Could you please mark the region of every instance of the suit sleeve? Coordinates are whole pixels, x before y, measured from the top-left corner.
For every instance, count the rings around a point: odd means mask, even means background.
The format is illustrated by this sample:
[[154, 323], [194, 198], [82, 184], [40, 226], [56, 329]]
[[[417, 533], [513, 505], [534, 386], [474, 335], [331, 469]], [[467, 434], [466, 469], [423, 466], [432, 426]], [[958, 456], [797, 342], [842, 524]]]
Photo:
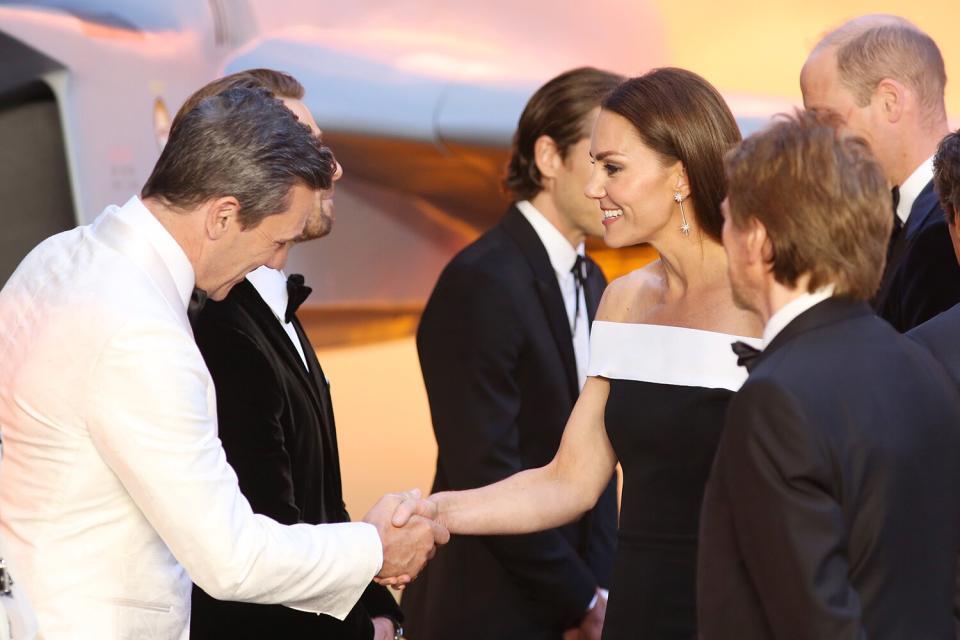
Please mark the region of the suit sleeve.
[[[525, 347], [521, 327], [513, 304], [504, 288], [486, 275], [472, 270], [448, 268], [430, 299], [418, 332], [418, 348], [438, 445], [438, 472], [444, 475], [452, 489], [465, 489], [488, 485], [523, 470], [517, 422], [522, 402], [519, 383]], [[558, 530], [550, 530], [529, 535], [484, 537], [484, 542], [531, 598], [547, 603], [555, 612], [558, 625], [573, 626], [583, 617], [598, 585], [590, 569]]]
[[[588, 528], [586, 536], [587, 546], [585, 557], [600, 587], [609, 589], [612, 578], [613, 565], [615, 559], [619, 509], [617, 493], [617, 476], [615, 472], [609, 483], [599, 498], [596, 504], [583, 518], [584, 525]], [[591, 267], [587, 290], [590, 295], [588, 303], [588, 312], [592, 322], [607, 282], [606, 278], [600, 266], [590, 258]]]
[[960, 302], [960, 268], [942, 214], [938, 209], [933, 215], [941, 216], [936, 222], [921, 229], [902, 268], [902, 280], [899, 289], [903, 296], [897, 303], [900, 311], [897, 329], [902, 332], [911, 329]]
[[404, 617], [398, 604], [387, 588], [372, 582], [363, 593], [360, 600], [371, 618], [382, 617], [386, 617], [403, 623]]
[[813, 640], [824, 638], [865, 638], [860, 601], [849, 579], [850, 568], [845, 554], [846, 536], [843, 512], [835, 493], [831, 457], [818, 431], [792, 396], [771, 382], [749, 381], [731, 401], [721, 449], [726, 462], [718, 471], [729, 501], [737, 544], [774, 635]]
[[617, 478], [615, 474], [595, 505], [584, 517], [583, 522], [588, 529], [586, 538], [587, 544], [585, 558], [599, 586], [609, 590], [612, 579], [613, 566], [615, 557], [618, 521]]
[[302, 520], [296, 502], [291, 461], [286, 446], [282, 419], [284, 402], [279, 382], [269, 361], [251, 340], [235, 329], [218, 323], [198, 323], [196, 327], [197, 342], [216, 387], [219, 434], [229, 463], [237, 473], [241, 490], [255, 512], [266, 515], [282, 524], [295, 524]]
[[362, 523], [282, 526], [270, 518], [254, 513], [239, 489], [237, 477], [227, 461], [217, 433], [213, 385], [192, 337], [182, 326], [160, 319], [150, 324], [139, 318], [137, 327], [122, 329], [108, 341], [91, 369], [84, 392], [86, 421], [93, 443], [150, 524], [197, 585], [217, 599], [276, 604], [344, 619], [379, 569], [383, 553], [375, 527]]

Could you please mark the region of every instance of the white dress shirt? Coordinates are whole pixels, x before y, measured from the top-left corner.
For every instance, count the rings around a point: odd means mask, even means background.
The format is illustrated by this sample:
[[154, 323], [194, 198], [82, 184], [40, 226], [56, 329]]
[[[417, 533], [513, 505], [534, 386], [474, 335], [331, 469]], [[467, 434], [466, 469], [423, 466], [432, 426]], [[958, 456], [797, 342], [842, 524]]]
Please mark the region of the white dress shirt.
[[897, 208], [897, 216], [905, 226], [914, 203], [916, 199], [926, 186], [933, 178], [933, 155], [918, 167], [899, 187], [899, 202]]
[[804, 312], [821, 302], [832, 296], [835, 288], [833, 284], [829, 284], [811, 293], [805, 293], [785, 305], [772, 315], [765, 326], [762, 338], [764, 350], [772, 341], [787, 325]]
[[305, 356], [302, 345], [293, 324], [285, 321], [286, 311], [288, 302], [287, 277], [284, 273], [266, 266], [262, 266], [247, 275], [248, 280], [271, 310], [286, 333], [300, 356], [305, 368], [309, 368]]
[[545, 248], [556, 275], [566, 310], [568, 322], [571, 328], [579, 389], [583, 388], [586, 379], [589, 356], [589, 323], [583, 287], [579, 291], [579, 315], [574, 317], [577, 310], [575, 277], [572, 270], [578, 255], [584, 256], [584, 244], [580, 243], [575, 249], [553, 224], [544, 217], [529, 201], [523, 200], [516, 203], [517, 207], [534, 229]]

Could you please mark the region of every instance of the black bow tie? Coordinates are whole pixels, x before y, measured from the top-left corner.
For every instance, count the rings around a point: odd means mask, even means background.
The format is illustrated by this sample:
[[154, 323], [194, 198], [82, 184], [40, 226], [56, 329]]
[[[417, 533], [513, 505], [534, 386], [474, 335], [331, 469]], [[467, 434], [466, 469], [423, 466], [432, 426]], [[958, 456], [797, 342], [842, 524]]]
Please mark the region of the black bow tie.
[[288, 300], [285, 315], [285, 322], [291, 322], [296, 312], [312, 291], [311, 287], [305, 285], [304, 277], [300, 274], [291, 274], [287, 280], [287, 286]]
[[207, 292], [201, 289], [195, 287], [192, 293], [188, 304], [187, 311], [188, 318], [191, 323], [195, 322], [206, 303], [208, 298]]
[[762, 351], [742, 341], [735, 341], [731, 346], [734, 353], [738, 356], [737, 365], [745, 367], [749, 373], [755, 364], [757, 358], [762, 352]]

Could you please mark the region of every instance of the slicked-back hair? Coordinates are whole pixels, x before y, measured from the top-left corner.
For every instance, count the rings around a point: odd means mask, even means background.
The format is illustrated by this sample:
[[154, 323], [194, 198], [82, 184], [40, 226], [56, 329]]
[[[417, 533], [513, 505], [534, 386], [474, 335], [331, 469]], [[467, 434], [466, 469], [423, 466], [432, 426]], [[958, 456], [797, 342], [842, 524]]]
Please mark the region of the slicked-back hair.
[[336, 166], [333, 155], [291, 111], [264, 89], [234, 88], [202, 100], [183, 116], [171, 131], [170, 138], [143, 189], [140, 197], [158, 199], [171, 208], [188, 210], [215, 198], [233, 196], [240, 202], [239, 221], [244, 229], [257, 226], [264, 217], [285, 211], [289, 206], [292, 186], [298, 182], [316, 190], [330, 189]]
[[853, 19], [827, 34], [816, 47], [815, 51], [830, 47], [836, 47], [836, 57], [840, 80], [849, 90], [860, 108], [868, 105], [878, 84], [886, 78], [894, 79], [911, 88], [917, 95], [925, 112], [937, 120], [945, 116], [944, 93], [946, 74], [942, 55], [935, 41], [913, 24], [898, 16], [878, 14]]
[[567, 71], [550, 80], [536, 91], [523, 110], [513, 139], [511, 155], [503, 183], [504, 188], [517, 200], [534, 198], [543, 188], [542, 176], [536, 165], [535, 156], [535, 142], [543, 135], [549, 136], [555, 143], [561, 156], [565, 159], [569, 148], [591, 134], [591, 124], [586, 117], [600, 105], [604, 97], [624, 79], [620, 75], [590, 67], [582, 67]]
[[939, 144], [934, 159], [934, 183], [947, 221], [952, 225], [956, 225], [957, 212], [960, 211], [960, 129], [944, 137]]
[[171, 126], [175, 126], [177, 122], [186, 113], [190, 111], [204, 99], [234, 88], [265, 89], [279, 99], [288, 99], [301, 100], [306, 92], [303, 85], [291, 75], [277, 70], [262, 68], [243, 70], [212, 81], [193, 93], [183, 104], [178, 111]]
[[622, 83], [603, 102], [603, 109], [622, 116], [630, 122], [645, 145], [658, 154], [664, 168], [678, 161], [683, 163], [698, 225], [708, 237], [720, 242], [723, 222], [720, 206], [726, 193], [723, 165], [724, 154], [742, 138], [736, 121], [724, 99], [710, 83], [695, 73], [680, 68], [659, 68]]
[[809, 275], [808, 291], [812, 292], [830, 283], [835, 284], [835, 295], [865, 300], [873, 296], [880, 283], [892, 226], [890, 211], [890, 193], [884, 173], [864, 139], [840, 134], [840, 117], [829, 111], [799, 111], [792, 115], [781, 115], [766, 129], [750, 136], [727, 154], [725, 165], [728, 181], [730, 222], [742, 230], [752, 217], [764, 225], [772, 248], [771, 271], [777, 282], [794, 287], [801, 276]]

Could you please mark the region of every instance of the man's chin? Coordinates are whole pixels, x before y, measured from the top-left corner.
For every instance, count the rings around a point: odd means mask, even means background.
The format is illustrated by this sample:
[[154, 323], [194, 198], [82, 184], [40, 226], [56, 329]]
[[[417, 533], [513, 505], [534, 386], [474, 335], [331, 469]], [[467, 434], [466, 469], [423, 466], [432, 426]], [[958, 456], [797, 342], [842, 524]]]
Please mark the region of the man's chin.
[[333, 218], [327, 218], [322, 221], [315, 224], [304, 229], [304, 231], [296, 240], [297, 243], [318, 239], [329, 235], [332, 230], [333, 224]]

